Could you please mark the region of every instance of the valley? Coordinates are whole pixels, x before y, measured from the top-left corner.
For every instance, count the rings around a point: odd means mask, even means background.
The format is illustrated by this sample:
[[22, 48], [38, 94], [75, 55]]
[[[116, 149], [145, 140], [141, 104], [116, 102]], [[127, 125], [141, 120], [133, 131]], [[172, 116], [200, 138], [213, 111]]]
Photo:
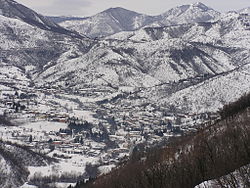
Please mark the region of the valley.
[[[125, 163], [138, 151], [143, 152], [151, 148], [162, 148], [174, 138], [181, 138], [207, 128], [221, 119], [219, 111], [227, 104], [235, 101], [250, 90], [250, 15], [244, 10], [222, 14], [200, 3], [176, 7], [161, 15], [153, 17], [118, 8], [109, 9], [92, 17], [81, 19], [60, 18], [56, 20], [67, 20], [58, 24], [50, 17], [45, 17], [12, 0], [0, 0], [0, 169], [10, 169], [0, 171], [0, 186], [4, 188], [11, 187], [27, 188], [32, 187], [63, 187], [74, 186], [78, 181], [87, 180], [107, 173]], [[129, 19], [121, 25], [126, 15], [130, 15]], [[24, 161], [20, 166], [16, 165], [19, 160]], [[108, 33], [101, 33], [104, 29]], [[106, 23], [103, 28], [102, 22]]]

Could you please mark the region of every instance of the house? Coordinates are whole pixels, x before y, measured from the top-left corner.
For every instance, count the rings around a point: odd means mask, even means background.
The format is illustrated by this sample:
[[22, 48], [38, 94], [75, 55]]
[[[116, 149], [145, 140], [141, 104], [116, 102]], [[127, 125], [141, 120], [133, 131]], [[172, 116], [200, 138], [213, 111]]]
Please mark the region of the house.
[[65, 138], [69, 135], [66, 133], [60, 132], [59, 135], [61, 138]]
[[54, 145], [58, 145], [58, 146], [63, 144], [63, 141], [53, 141], [52, 144]]

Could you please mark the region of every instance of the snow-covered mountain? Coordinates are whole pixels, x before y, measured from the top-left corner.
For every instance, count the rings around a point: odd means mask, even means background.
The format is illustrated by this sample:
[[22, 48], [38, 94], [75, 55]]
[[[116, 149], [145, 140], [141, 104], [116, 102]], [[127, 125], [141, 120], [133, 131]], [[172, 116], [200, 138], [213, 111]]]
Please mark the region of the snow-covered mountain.
[[[91, 58], [87, 57], [75, 59], [76, 62], [82, 61], [86, 62], [84, 66], [91, 67], [92, 62], [87, 63], [86, 59], [96, 58], [95, 62], [99, 65], [109, 69], [107, 73], [116, 70], [114, 77], [118, 80], [113, 80], [113, 84], [120, 84], [119, 79], [129, 81], [123, 77], [123, 78], [116, 67], [123, 67], [122, 71], [125, 71], [124, 67], [128, 66], [129, 69], [133, 68], [135, 73], [130, 76], [130, 80], [135, 75], [147, 75], [159, 81], [166, 82], [191, 77], [201, 74], [212, 74], [230, 70], [236, 67], [243, 62], [239, 63], [241, 56], [242, 48], [232, 52], [229, 46], [240, 46], [247, 49], [249, 41], [249, 32], [247, 29], [247, 19], [237, 16], [232, 20], [230, 15], [226, 15], [221, 21], [214, 23], [209, 23], [187, 24], [175, 26], [152, 28], [146, 28], [133, 32], [122, 32], [110, 37], [106, 40], [104, 40], [102, 45], [94, 46], [87, 55], [93, 54]], [[132, 80], [131, 83], [136, 83], [137, 78]], [[88, 72], [85, 67], [84, 75]], [[244, 40], [239, 37], [245, 35]], [[101, 74], [106, 74], [103, 70]], [[96, 63], [92, 66], [96, 67]], [[144, 79], [145, 82], [150, 83]], [[56, 70], [52, 68], [50, 70]]]
[[[242, 92], [250, 90], [248, 83], [249, 79], [249, 70], [250, 54], [249, 45], [250, 43], [249, 16], [232, 13], [228, 13], [222, 17], [219, 21], [212, 23], [205, 23], [185, 24], [174, 26], [150, 28], [144, 28], [137, 31], [129, 32], [123, 32], [110, 36], [93, 47], [87, 54], [75, 53], [73, 51], [62, 54], [57, 63], [40, 73], [35, 80], [38, 84], [58, 85], [65, 87], [80, 89], [92, 87], [97, 88], [108, 88], [116, 90], [120, 88], [128, 87], [134, 90], [137, 88], [144, 88], [142, 93], [138, 93], [138, 97], [146, 99], [152, 103], [159, 104], [159, 99], [161, 99], [161, 104], [166, 107], [175, 106], [182, 111], [197, 113], [202, 113], [206, 111], [214, 112], [224, 104], [234, 100], [241, 96]], [[128, 100], [122, 100], [121, 103], [128, 103]], [[203, 81], [195, 81], [200, 79], [200, 75]], [[143, 103], [144, 99], [138, 102]]]
[[238, 11], [239, 13], [244, 14], [250, 14], [250, 7], [248, 7], [243, 9], [242, 9]]
[[[233, 70], [249, 62], [249, 45], [250, 41], [249, 28], [249, 16], [233, 13], [229, 13], [221, 17], [219, 21], [212, 23], [192, 23], [161, 27], [148, 27], [142, 28], [136, 31], [122, 32], [116, 34], [99, 41], [92, 41], [88, 39], [80, 40], [67, 35], [61, 35], [56, 32], [44, 30], [24, 22], [22, 20], [1, 16], [1, 24], [2, 62], [3, 66], [11, 65], [16, 66], [18, 71], [22, 65], [24, 74], [29, 73], [35, 83], [40, 86], [48, 85], [54, 85], [66, 88], [73, 88], [77, 89], [89, 87], [101, 88], [104, 87], [113, 88], [128, 87], [136, 88], [141, 87], [150, 87], [160, 84], [172, 82], [177, 82], [183, 79], [193, 78], [202, 75], [208, 75], [212, 76]], [[200, 7], [207, 11], [211, 11], [211, 9], [205, 7], [201, 4], [193, 4], [182, 10], [185, 12], [196, 7]], [[122, 23], [122, 14], [116, 14], [117, 9], [110, 9], [109, 14], [120, 18]], [[139, 15], [119, 8], [118, 10], [124, 13], [131, 14], [131, 18]], [[123, 27], [132, 27], [130, 22], [124, 22]], [[102, 15], [107, 14], [103, 11]]]
[[[6, 100], [1, 109], [13, 111], [13, 109], [6, 109], [10, 97], [17, 91], [25, 96], [32, 92], [31, 100], [24, 98], [23, 102], [31, 108], [26, 111], [27, 116], [19, 113], [22, 119], [16, 122], [26, 121], [29, 115], [35, 119], [47, 117], [51, 114], [68, 115], [80, 117], [92, 122], [94, 127], [103, 123], [109, 130], [111, 123], [115, 120], [125, 126], [130, 126], [129, 122], [125, 125], [122, 117], [132, 118], [132, 125], [135, 122], [152, 125], [159, 125], [155, 120], [159, 117], [166, 118], [163, 114], [170, 113], [196, 114], [208, 112], [214, 112], [224, 104], [233, 101], [249, 90], [250, 70], [250, 16], [246, 14], [231, 12], [221, 15], [199, 3], [175, 8], [160, 16], [151, 17], [119, 8], [111, 9], [84, 20], [89, 27], [83, 27], [90, 29], [83, 32], [91, 33], [95, 36], [100, 36], [103, 28], [108, 32], [104, 34], [109, 36], [94, 40], [73, 33], [61, 27], [29, 9], [11, 0], [1, 0], [0, 31], [0, 80], [1, 98]], [[0, 168], [10, 167], [4, 157], [0, 153]], [[81, 161], [83, 156], [72, 158], [72, 164]], [[28, 171], [23, 177], [22, 182], [27, 179]], [[6, 139], [13, 138], [7, 133]], [[45, 143], [49, 140], [46, 132]], [[5, 176], [12, 173], [3, 171]], [[65, 166], [64, 162], [59, 164]], [[142, 118], [140, 122], [137, 118]], [[65, 122], [64, 127], [68, 126]], [[51, 138], [59, 138], [55, 136]]]
[[87, 18], [83, 20], [70, 20], [63, 22], [60, 23], [60, 25], [66, 28], [73, 30], [78, 31], [78, 32], [91, 37], [98, 37], [105, 36], [116, 33], [122, 31], [128, 31], [137, 29], [143, 26], [151, 23], [156, 20], [156, 17], [149, 16], [131, 11], [118, 7], [116, 8], [111, 8], [106, 10], [91, 17]]
[[[104, 39], [94, 41], [86, 38], [80, 39], [75, 38], [71, 35], [61, 34], [53, 30], [48, 30], [25, 21], [32, 15], [38, 15], [27, 8], [22, 19], [14, 13], [16, 9], [16, 3], [10, 0], [2, 1], [3, 5], [0, 22], [1, 38], [1, 63], [4, 71], [10, 65], [15, 67], [15, 74], [23, 73], [23, 77], [21, 77], [27, 85], [29, 81], [39, 86], [53, 85], [62, 87], [66, 89], [101, 88], [108, 88], [114, 91], [123, 87], [130, 87], [134, 89], [141, 87], [145, 88], [167, 83], [178, 82], [184, 79], [194, 78], [205, 75], [209, 77], [233, 71], [244, 65], [248, 64], [250, 55], [249, 50], [250, 37], [249, 28], [250, 19], [248, 15], [244, 15], [233, 12], [222, 15], [218, 21], [211, 23], [189, 23], [160, 27], [145, 27], [135, 31], [121, 32], [110, 36]], [[123, 29], [136, 28], [134, 18], [143, 18], [145, 22], [148, 17], [119, 8], [102, 12], [99, 16], [109, 17], [110, 21], [114, 21], [114, 17], [120, 20], [124, 24], [119, 24]], [[204, 12], [215, 12], [201, 3], [197, 3], [192, 5], [178, 7], [164, 14], [166, 18], [174, 14], [177, 20], [183, 20], [180, 16], [192, 14], [192, 10], [201, 10]], [[14, 82], [12, 76], [1, 73], [2, 77]], [[129, 18], [125, 21], [124, 14]], [[10, 12], [6, 18], [7, 12]]]
[[150, 16], [143, 14], [141, 14], [121, 8], [111, 8], [86, 19], [82, 20], [76, 20], [74, 19], [61, 22], [59, 24], [64, 27], [78, 32], [85, 35], [92, 37], [97, 37], [106, 36], [122, 31], [132, 31], [141, 28], [145, 26], [167, 26], [177, 24], [188, 23], [203, 22], [207, 22], [212, 21], [217, 19], [220, 13], [212, 9], [201, 3], [195, 3], [195, 4], [179, 6], [168, 11], [163, 14], [156, 16]]
[[86, 51], [89, 47], [90, 43], [86, 38], [86, 42], [83, 38], [81, 41], [77, 39], [73, 39], [71, 35], [67, 35], [41, 29], [37, 27], [26, 23], [18, 19], [11, 18], [0, 16], [0, 56], [1, 70], [4, 70], [0, 73], [3, 80], [0, 81], [13, 83], [13, 82], [17, 84], [22, 82], [26, 85], [29, 83], [28, 74], [30, 70], [36, 71], [41, 70], [44, 65], [53, 60], [58, 58], [60, 54], [67, 50], [73, 46], [81, 44], [81, 49]]
[[[106, 38], [110, 40], [114, 39], [140, 46], [147, 43], [151, 48], [146, 48], [143, 54], [146, 58], [142, 61], [149, 63], [151, 68], [155, 66], [153, 62], [157, 61], [161, 74], [155, 75], [164, 75], [165, 78], [170, 75], [173, 77], [169, 80], [188, 82], [188, 78], [198, 75], [207, 74], [214, 75], [208, 80], [197, 85], [193, 83], [193, 86], [175, 93], [163, 93], [160, 91], [171, 90], [169, 86], [157, 87], [147, 92], [142, 96], [152, 100], [154, 97], [157, 104], [159, 97], [165, 101], [167, 105], [172, 104], [186, 110], [189, 108], [193, 112], [203, 112], [207, 110], [213, 111], [221, 107], [227, 102], [232, 101], [239, 97], [241, 93], [250, 89], [248, 84], [249, 76], [248, 78], [250, 57], [249, 44], [250, 43], [249, 30], [250, 16], [233, 13], [228, 13], [215, 23], [206, 23], [186, 24], [166, 27], [148, 28], [141, 29], [133, 32], [122, 32]], [[184, 65], [184, 69], [180, 69], [179, 73], [175, 74], [169, 69], [164, 69], [164, 60], [172, 64], [177, 69]], [[157, 48], [156, 53], [151, 52], [148, 57], [145, 52], [154, 49], [156, 42], [160, 46], [164, 46], [165, 52]], [[183, 46], [178, 43], [169, 44], [173, 41], [181, 40]], [[197, 74], [195, 72], [199, 66], [201, 72]], [[165, 45], [170, 44], [170, 50]], [[194, 75], [187, 75], [193, 71]], [[190, 68], [185, 67], [191, 64]], [[172, 60], [168, 59], [172, 56]], [[221, 67], [214, 68], [219, 65]], [[141, 47], [136, 48], [141, 50]], [[191, 62], [196, 62], [192, 65]], [[185, 81], [181, 79], [187, 79]], [[223, 83], [225, 84], [222, 88]]]
[[14, 1], [10, 0], [0, 0], [0, 15], [10, 18], [18, 19], [21, 20], [26, 23], [44, 30], [46, 30], [69, 35], [76, 36], [80, 37], [80, 35], [75, 32], [70, 31], [63, 28], [41, 15], [22, 5]]
[[70, 21], [75, 20], [75, 21], [78, 20], [84, 20], [88, 18], [89, 17], [72, 17], [68, 16], [70, 17], [66, 16], [46, 16], [46, 18], [47, 18], [54, 22], [58, 24], [62, 22], [72, 20]]
[[215, 21], [218, 17], [220, 14], [220, 13], [214, 10], [199, 2], [197, 3], [196, 3], [188, 5], [184, 5], [173, 8], [161, 15], [161, 19], [157, 22], [160, 22], [158, 23], [164, 26], [179, 24], [189, 23], [204, 22], [208, 22]]

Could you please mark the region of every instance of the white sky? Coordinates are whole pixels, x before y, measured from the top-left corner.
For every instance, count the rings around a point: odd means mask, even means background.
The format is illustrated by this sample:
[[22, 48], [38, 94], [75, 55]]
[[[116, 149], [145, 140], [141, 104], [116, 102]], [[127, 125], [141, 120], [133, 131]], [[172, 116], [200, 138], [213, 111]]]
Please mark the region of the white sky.
[[[156, 15], [165, 12], [171, 8], [179, 5], [188, 4], [196, 2], [195, 0], [134, 0], [15, 0], [18, 2], [42, 14], [46, 15], [50, 15], [81, 16], [90, 16], [102, 11], [111, 7], [121, 7], [141, 13], [152, 15]], [[199, 1], [214, 9], [219, 11], [224, 12], [231, 10], [238, 10], [243, 8], [250, 7], [250, 0], [201, 0]]]

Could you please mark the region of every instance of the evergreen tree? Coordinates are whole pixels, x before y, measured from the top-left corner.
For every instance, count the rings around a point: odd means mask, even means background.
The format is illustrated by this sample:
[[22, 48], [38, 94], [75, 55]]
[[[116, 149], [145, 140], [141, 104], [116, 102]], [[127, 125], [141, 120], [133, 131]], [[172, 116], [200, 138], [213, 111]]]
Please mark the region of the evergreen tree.
[[30, 135], [29, 140], [30, 144], [33, 140], [32, 135]]
[[83, 137], [81, 137], [80, 140], [80, 144], [83, 144]]

